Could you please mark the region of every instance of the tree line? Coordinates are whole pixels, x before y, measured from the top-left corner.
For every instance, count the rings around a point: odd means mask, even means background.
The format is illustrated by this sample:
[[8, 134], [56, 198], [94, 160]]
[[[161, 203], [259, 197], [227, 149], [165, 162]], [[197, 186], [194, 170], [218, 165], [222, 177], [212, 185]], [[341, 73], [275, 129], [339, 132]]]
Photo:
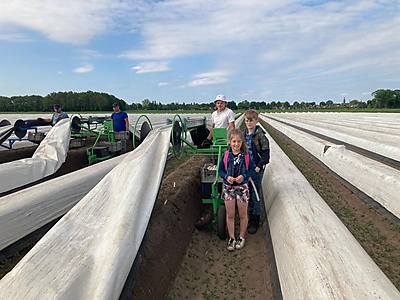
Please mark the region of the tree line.
[[[141, 110], [173, 111], [180, 110], [210, 110], [214, 109], [214, 102], [204, 103], [182, 103], [174, 102], [166, 104], [145, 99], [140, 103], [127, 104], [125, 100], [117, 98], [110, 94], [91, 91], [83, 92], [57, 92], [51, 93], [45, 96], [36, 95], [14, 96], [10, 97], [0, 96], [0, 112], [24, 112], [53, 111], [53, 105], [57, 103], [61, 104], [64, 111], [78, 112], [91, 111], [112, 111], [112, 104], [116, 102], [120, 104], [121, 109], [130, 111]], [[283, 102], [279, 101], [272, 101], [268, 103], [264, 101], [250, 101], [246, 100], [236, 103], [236, 101], [229, 101], [227, 106], [233, 110], [240, 110], [255, 109], [263, 111], [272, 110], [303, 110], [314, 109], [355, 108], [362, 109], [366, 108], [373, 109], [383, 109], [400, 108], [400, 90], [380, 89], [371, 94], [372, 99], [365, 102], [354, 99], [348, 102], [344, 99], [341, 103], [335, 103], [331, 100], [323, 101], [319, 103], [313, 102], [301, 102], [295, 101], [292, 105], [287, 101]]]

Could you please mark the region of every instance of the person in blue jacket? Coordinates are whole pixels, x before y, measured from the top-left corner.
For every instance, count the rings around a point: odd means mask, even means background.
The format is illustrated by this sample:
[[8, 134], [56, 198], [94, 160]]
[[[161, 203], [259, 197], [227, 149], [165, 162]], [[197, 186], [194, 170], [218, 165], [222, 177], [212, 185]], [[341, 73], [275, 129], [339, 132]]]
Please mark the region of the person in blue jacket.
[[248, 234], [255, 234], [260, 226], [261, 204], [262, 190], [261, 186], [265, 167], [269, 162], [270, 156], [269, 140], [267, 138], [262, 128], [258, 125], [259, 115], [257, 111], [253, 110], [247, 110], [244, 115], [244, 119], [246, 126], [244, 133], [248, 149], [252, 159], [255, 164], [255, 173], [252, 179], [255, 185], [250, 187], [249, 215]]
[[[230, 251], [243, 248], [245, 244], [245, 235], [248, 223], [248, 215], [247, 213], [250, 194], [248, 183], [249, 178], [254, 175], [255, 166], [248, 152], [244, 136], [242, 131], [238, 129], [232, 129], [228, 134], [229, 149], [224, 154], [220, 163], [218, 171], [223, 180], [223, 184], [222, 197], [224, 201], [226, 209], [226, 219], [229, 236], [229, 239], [227, 249]], [[239, 237], [235, 239], [234, 227], [235, 211], [236, 204], [237, 204], [240, 221]]]

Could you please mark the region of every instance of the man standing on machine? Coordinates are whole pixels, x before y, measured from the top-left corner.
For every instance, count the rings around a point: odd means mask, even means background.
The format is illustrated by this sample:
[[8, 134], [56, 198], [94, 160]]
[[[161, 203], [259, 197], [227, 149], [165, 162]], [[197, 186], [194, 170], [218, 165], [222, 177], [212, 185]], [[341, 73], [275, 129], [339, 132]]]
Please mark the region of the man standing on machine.
[[212, 131], [213, 128], [226, 128], [228, 132], [230, 130], [235, 129], [235, 115], [232, 110], [226, 107], [227, 103], [225, 95], [220, 94], [215, 97], [214, 103], [218, 109], [212, 113], [211, 120], [211, 130], [206, 139], [203, 141], [202, 146], [205, 147], [211, 145]]
[[113, 132], [129, 131], [129, 123], [128, 114], [124, 111], [121, 110], [119, 104], [114, 102], [112, 106], [114, 111], [111, 116], [111, 117], [113, 124]]
[[60, 104], [54, 104], [53, 109], [54, 109], [54, 113], [51, 118], [37, 118], [38, 121], [43, 121], [49, 123], [51, 123], [51, 126], [53, 126], [59, 121], [62, 119], [69, 118], [68, 114], [66, 112], [62, 111], [61, 106]]

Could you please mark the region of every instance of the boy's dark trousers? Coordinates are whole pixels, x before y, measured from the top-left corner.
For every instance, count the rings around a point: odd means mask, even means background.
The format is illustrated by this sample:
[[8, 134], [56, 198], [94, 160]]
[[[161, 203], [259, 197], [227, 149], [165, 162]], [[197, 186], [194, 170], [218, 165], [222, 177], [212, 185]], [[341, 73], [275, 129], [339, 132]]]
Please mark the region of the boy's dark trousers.
[[258, 199], [253, 186], [250, 182], [249, 185], [250, 189], [249, 212], [248, 233], [250, 234], [254, 234], [256, 233], [258, 229], [260, 224], [261, 204], [262, 193], [261, 188], [261, 183], [264, 171], [265, 170], [261, 170], [259, 173], [255, 173], [255, 174], [252, 178], [253, 181], [260, 199]]

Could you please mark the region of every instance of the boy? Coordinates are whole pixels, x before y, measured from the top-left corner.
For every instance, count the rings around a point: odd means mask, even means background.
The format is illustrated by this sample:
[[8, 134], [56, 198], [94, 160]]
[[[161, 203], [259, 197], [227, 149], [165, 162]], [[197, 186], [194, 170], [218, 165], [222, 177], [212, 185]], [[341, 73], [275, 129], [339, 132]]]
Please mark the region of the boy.
[[[265, 137], [265, 133], [258, 124], [258, 113], [254, 110], [247, 110], [244, 115], [244, 120], [246, 125], [245, 136], [247, 146], [251, 157], [255, 165], [255, 174], [252, 178], [259, 196], [261, 199], [261, 184], [265, 166], [269, 161], [270, 156], [269, 143], [268, 139]], [[260, 224], [261, 204], [255, 193], [253, 186], [250, 184], [251, 191], [249, 205], [249, 213], [248, 234], [256, 234]]]

